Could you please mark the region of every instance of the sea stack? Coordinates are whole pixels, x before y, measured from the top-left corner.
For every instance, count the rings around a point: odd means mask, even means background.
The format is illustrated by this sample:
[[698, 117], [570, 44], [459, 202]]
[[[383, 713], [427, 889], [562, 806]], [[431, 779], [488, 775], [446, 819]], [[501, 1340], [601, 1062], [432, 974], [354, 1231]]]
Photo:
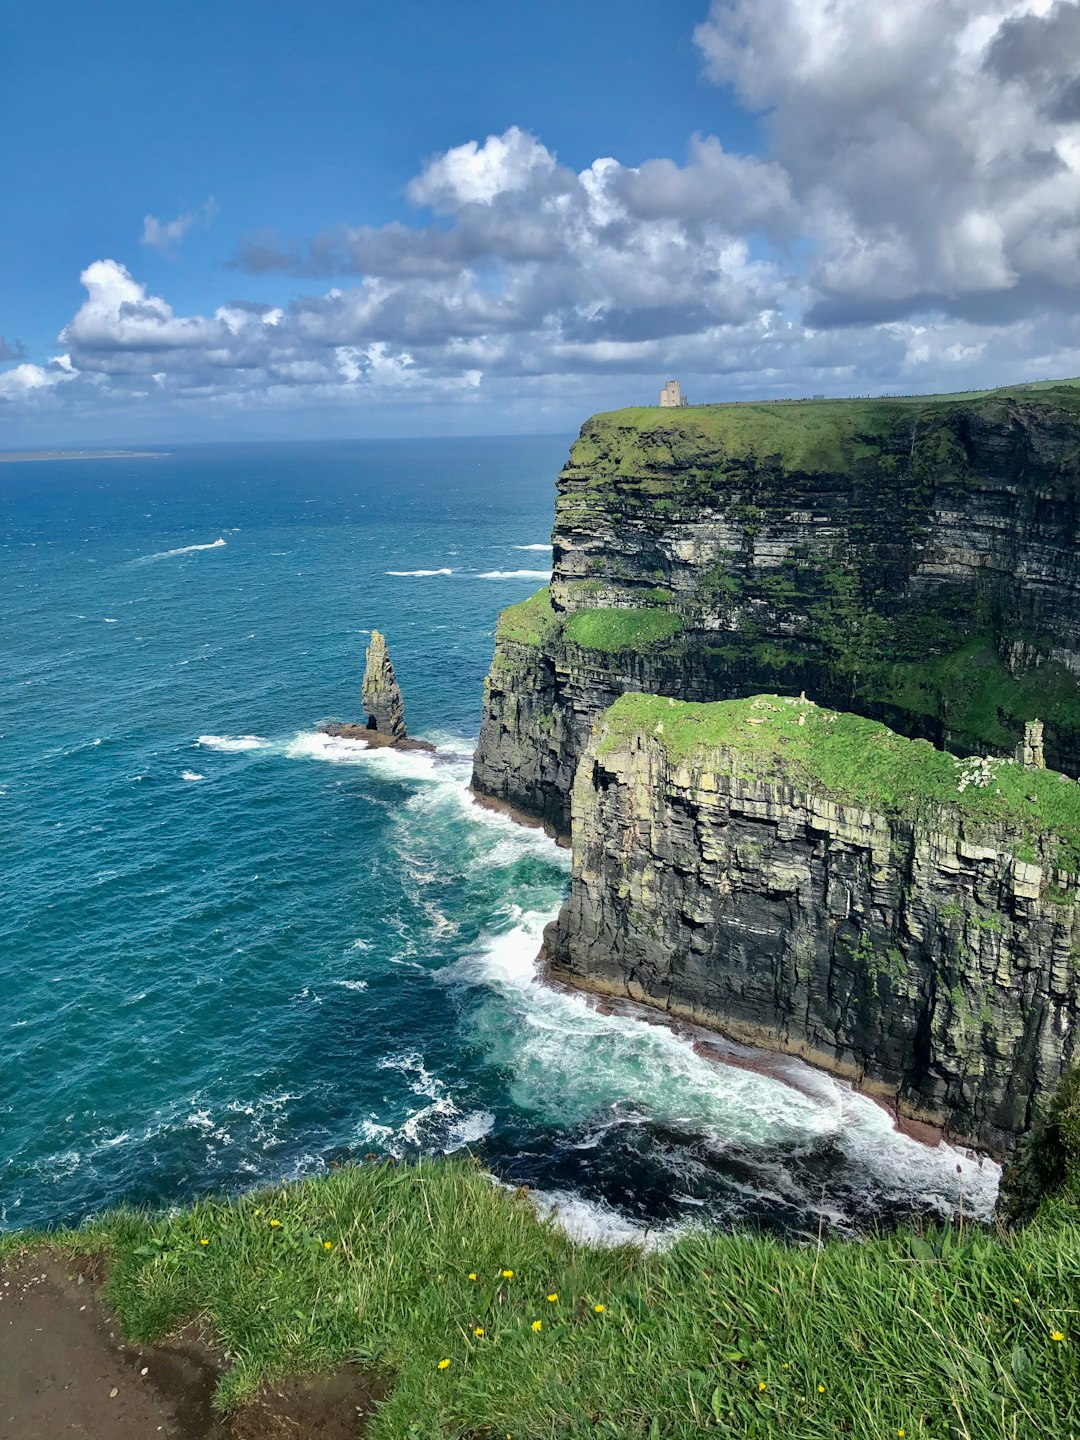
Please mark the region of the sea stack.
[[376, 732], [390, 743], [398, 744], [407, 738], [402, 694], [396, 679], [383, 634], [373, 629], [365, 657], [366, 661], [362, 690], [362, 703], [368, 716], [367, 729]]
[[372, 630], [365, 656], [365, 669], [362, 687], [362, 703], [367, 715], [366, 724], [334, 722], [320, 726], [322, 733], [338, 738], [364, 741], [368, 746], [432, 752], [435, 748], [430, 742], [408, 738], [405, 722], [403, 699], [388, 652], [385, 637], [377, 630]]

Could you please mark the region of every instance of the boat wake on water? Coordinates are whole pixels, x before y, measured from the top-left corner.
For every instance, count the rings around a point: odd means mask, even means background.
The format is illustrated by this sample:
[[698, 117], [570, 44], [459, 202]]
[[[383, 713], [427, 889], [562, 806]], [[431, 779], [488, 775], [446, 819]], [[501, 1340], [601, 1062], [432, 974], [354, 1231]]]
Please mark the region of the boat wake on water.
[[222, 536], [211, 542], [180, 547], [136, 558], [131, 564], [140, 565], [203, 551], [215, 550], [226, 546], [227, 542]]

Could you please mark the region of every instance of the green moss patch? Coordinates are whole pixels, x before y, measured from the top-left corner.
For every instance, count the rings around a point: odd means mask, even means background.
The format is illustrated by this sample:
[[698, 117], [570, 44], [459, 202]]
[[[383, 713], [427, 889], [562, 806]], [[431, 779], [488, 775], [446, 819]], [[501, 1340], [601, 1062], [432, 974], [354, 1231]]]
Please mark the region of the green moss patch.
[[683, 622], [680, 616], [668, 611], [649, 608], [595, 608], [573, 612], [566, 616], [562, 626], [565, 639], [583, 648], [609, 653], [643, 650], [671, 640], [683, 631]]
[[549, 587], [544, 587], [528, 599], [501, 611], [497, 623], [497, 639], [535, 646], [541, 645], [555, 627], [558, 618], [551, 604]]
[[950, 728], [970, 735], [999, 750], [1015, 743], [1025, 719], [1042, 718], [1051, 728], [1080, 729], [1080, 686], [1073, 675], [1061, 664], [1051, 661], [1014, 675], [1007, 668], [988, 637], [981, 637], [953, 653], [881, 671], [878, 681], [880, 697], [910, 712], [939, 715]]
[[906, 739], [878, 722], [786, 697], [766, 696], [707, 704], [676, 702], [657, 696], [626, 694], [605, 712], [602, 752], [643, 734], [657, 737], [675, 762], [691, 761], [703, 767], [739, 765], [742, 770], [769, 777], [879, 811], [918, 816], [930, 805], [949, 807], [978, 826], [1006, 825], [1034, 842], [1056, 836], [1061, 865], [1080, 870], [1080, 785], [1054, 772], [1027, 770], [1011, 761], [991, 760], [987, 769], [938, 750], [927, 741]]

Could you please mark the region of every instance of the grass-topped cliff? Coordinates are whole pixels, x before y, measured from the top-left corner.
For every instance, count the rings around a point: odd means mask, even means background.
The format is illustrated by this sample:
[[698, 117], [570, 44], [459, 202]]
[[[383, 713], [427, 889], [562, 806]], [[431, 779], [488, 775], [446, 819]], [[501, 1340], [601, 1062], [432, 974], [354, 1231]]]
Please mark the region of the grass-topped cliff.
[[[673, 411], [654, 406], [629, 408], [597, 414], [586, 423], [572, 451], [570, 466], [590, 470], [599, 481], [608, 462], [629, 477], [650, 464], [647, 452], [653, 447], [666, 448], [673, 460], [686, 459], [694, 466], [700, 456], [714, 449], [745, 456], [775, 457], [786, 470], [813, 473], [857, 473], [867, 462], [893, 450], [898, 436], [918, 439], [918, 429], [978, 414], [985, 423], [1009, 426], [1018, 407], [1034, 413], [1071, 415], [1080, 424], [1080, 378], [953, 394], [733, 403], [687, 407]], [[613, 433], [625, 435], [616, 454], [608, 446]]]
[[[767, 691], [807, 695], [825, 705], [866, 715], [958, 753], [1009, 754], [1030, 718], [1045, 721], [1050, 763], [1075, 775], [1080, 768], [1080, 384], [1060, 383], [954, 396], [770, 403], [615, 411], [587, 421], [558, 481], [551, 589], [503, 616], [476, 768], [476, 787], [540, 813], [559, 831], [568, 829], [568, 786], [595, 715], [626, 689], [701, 702]], [[501, 696], [514, 697], [515, 716], [506, 715]]]
[[832, 711], [795, 698], [764, 695], [725, 702], [694, 704], [642, 694], [626, 694], [605, 714], [601, 754], [642, 736], [658, 740], [673, 761], [701, 769], [720, 763], [760, 780], [772, 779], [871, 810], [917, 819], [931, 811], [951, 812], [971, 838], [981, 830], [1005, 829], [1056, 852], [1062, 868], [1080, 873], [1080, 784], [1055, 771], [1025, 768], [1011, 759], [979, 761], [958, 759], [923, 740], [906, 739], [882, 724], [851, 713]]
[[766, 1238], [691, 1231], [665, 1252], [581, 1247], [535, 1215], [525, 1196], [501, 1190], [469, 1163], [442, 1161], [420, 1166], [366, 1165], [233, 1200], [208, 1200], [171, 1215], [122, 1213], [52, 1237], [10, 1236], [0, 1242], [0, 1269], [46, 1247], [72, 1254], [104, 1254], [112, 1270], [106, 1290], [127, 1336], [156, 1342], [195, 1320], [230, 1356], [217, 1401], [235, 1407], [267, 1380], [349, 1362], [378, 1371], [390, 1392], [368, 1422], [371, 1439], [520, 1440], [694, 1440], [715, 1434], [774, 1440], [941, 1440], [948, 1435], [993, 1440], [1080, 1435], [1080, 1319], [1074, 1286], [1080, 1260], [1075, 1181], [1065, 1178], [1028, 1228], [998, 1235], [967, 1225], [863, 1241], [796, 1247]]

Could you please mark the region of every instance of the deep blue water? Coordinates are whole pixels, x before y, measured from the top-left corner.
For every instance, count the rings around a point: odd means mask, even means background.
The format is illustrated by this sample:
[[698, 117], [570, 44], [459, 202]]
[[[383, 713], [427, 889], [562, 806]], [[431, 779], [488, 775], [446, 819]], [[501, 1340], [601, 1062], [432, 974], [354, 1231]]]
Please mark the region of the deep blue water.
[[[73, 1220], [120, 1200], [174, 1203], [199, 1192], [315, 1172], [345, 1156], [474, 1148], [502, 1179], [532, 1185], [582, 1228], [617, 1233], [702, 1217], [816, 1231], [820, 1209], [839, 1227], [926, 1209], [987, 1208], [997, 1179], [992, 1167], [895, 1136], [882, 1112], [838, 1083], [791, 1064], [798, 1087], [702, 1058], [689, 1041], [632, 1013], [608, 1015], [537, 982], [532, 961], [567, 884], [567, 858], [547, 839], [472, 805], [466, 786], [497, 611], [543, 584], [562, 438], [179, 448], [165, 458], [0, 465], [0, 1227]], [[387, 634], [413, 731], [438, 743], [436, 756], [376, 752], [319, 735], [320, 720], [359, 717], [363, 647], [372, 626]]]

